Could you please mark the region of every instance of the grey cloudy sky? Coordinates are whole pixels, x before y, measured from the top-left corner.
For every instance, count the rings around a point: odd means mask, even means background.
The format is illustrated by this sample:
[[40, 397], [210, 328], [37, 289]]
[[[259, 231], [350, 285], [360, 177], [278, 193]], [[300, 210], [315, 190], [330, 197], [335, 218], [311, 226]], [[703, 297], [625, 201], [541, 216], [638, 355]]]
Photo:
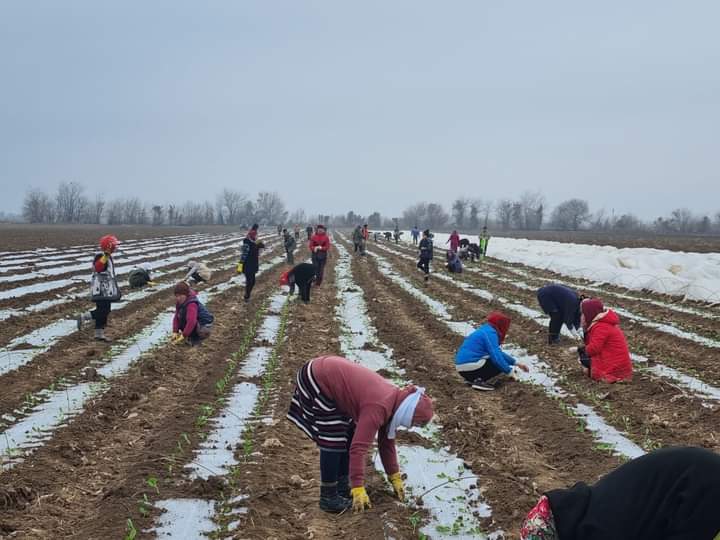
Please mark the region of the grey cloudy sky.
[[26, 186], [54, 188], [61, 180], [76, 180], [110, 196], [139, 195], [152, 202], [211, 197], [225, 185], [253, 193], [260, 189], [279, 190], [290, 207], [303, 207], [309, 212], [379, 211], [390, 216], [420, 199], [447, 202], [459, 195], [494, 199], [540, 188], [551, 203], [573, 196], [587, 198], [592, 206], [652, 217], [681, 205], [704, 212], [720, 210], [720, 62], [720, 2], [634, 1], [564, 2], [288, 1], [48, 1], [6, 0], [0, 3], [0, 185], [3, 189], [0, 210], [19, 210]]

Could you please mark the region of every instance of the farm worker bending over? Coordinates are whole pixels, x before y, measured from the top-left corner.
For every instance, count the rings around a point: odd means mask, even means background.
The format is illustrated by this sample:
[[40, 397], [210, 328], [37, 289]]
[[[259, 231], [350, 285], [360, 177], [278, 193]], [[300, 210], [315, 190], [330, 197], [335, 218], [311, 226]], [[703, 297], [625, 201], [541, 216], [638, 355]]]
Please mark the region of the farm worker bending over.
[[577, 331], [580, 327], [580, 303], [583, 297], [569, 287], [559, 284], [552, 284], [541, 287], [537, 292], [538, 301], [544, 313], [548, 314], [550, 318], [548, 330], [548, 344], [555, 344], [559, 342], [561, 328], [564, 323], [568, 328], [576, 337], [580, 337]]
[[290, 270], [283, 273], [280, 279], [280, 285], [289, 285], [289, 294], [293, 296], [296, 284], [298, 286], [301, 300], [305, 303], [309, 303], [310, 297], [311, 286], [316, 276], [315, 271], [315, 267], [309, 263], [300, 263]]
[[[82, 313], [82, 314], [76, 318], [78, 331], [82, 330], [83, 322], [91, 320], [95, 320], [95, 340], [107, 342], [111, 340], [106, 337], [104, 331], [106, 327], [109, 314], [111, 310], [111, 299], [103, 300], [99, 299], [95, 301], [96, 306], [95, 310]], [[101, 252], [95, 255], [92, 267], [94, 273], [103, 273], [108, 272], [114, 281], [114, 264], [112, 255], [116, 250], [119, 244], [118, 240], [115, 236], [107, 235], [100, 238], [99, 245]]]
[[323, 278], [325, 265], [327, 260], [328, 253], [330, 249], [330, 242], [329, 237], [326, 233], [326, 229], [324, 225], [320, 224], [316, 226], [316, 233], [312, 236], [308, 245], [311, 254], [312, 262], [315, 267], [316, 279], [316, 286], [320, 286]]
[[253, 224], [243, 241], [240, 260], [237, 267], [237, 272], [244, 274], [246, 281], [244, 298], [245, 302], [249, 301], [252, 290], [255, 284], [255, 276], [259, 268], [259, 250], [265, 247], [263, 241], [257, 241], [258, 224]]
[[446, 242], [447, 243], [445, 244], [450, 243], [450, 249], [455, 252], [457, 252], [460, 244], [460, 238], [458, 233], [457, 230], [453, 230], [453, 231], [450, 236]]
[[509, 374], [514, 366], [526, 372], [530, 369], [501, 350], [500, 346], [504, 341], [511, 323], [511, 318], [500, 312], [491, 312], [487, 318], [487, 322], [466, 337], [456, 355], [455, 362], [457, 371], [474, 390], [490, 391], [495, 389], [492, 379], [502, 374]]
[[191, 279], [196, 284], [202, 282], [206, 282], [210, 280], [213, 273], [205, 263], [191, 260], [188, 263], [187, 267], [188, 271], [183, 280], [187, 282]]
[[129, 272], [128, 281], [131, 288], [141, 288], [147, 285], [154, 285], [151, 279], [151, 269], [149, 263], [142, 263]]
[[200, 303], [195, 293], [186, 282], [182, 281], [175, 285], [174, 292], [176, 303], [176, 309], [173, 321], [173, 335], [172, 339], [173, 343], [179, 343], [185, 340], [195, 346], [210, 335], [214, 318], [204, 305]]
[[720, 455], [706, 449], [689, 447], [671, 447], [658, 450], [623, 464], [590, 486], [580, 481], [570, 488], [552, 490], [543, 495], [524, 521], [520, 533], [520, 540], [717, 540], [720, 536], [720, 513], [718, 509], [720, 498]]
[[[297, 384], [287, 417], [320, 446], [320, 508], [328, 512], [341, 512], [351, 505], [356, 512], [372, 507], [364, 486], [364, 473], [368, 452], [377, 435], [380, 458], [398, 499], [404, 500], [404, 485], [401, 477], [395, 443], [397, 427], [423, 426], [433, 417], [433, 404], [422, 388], [411, 386], [400, 389], [373, 371], [358, 364], [337, 356], [324, 356], [312, 360], [304, 365], [297, 374]], [[352, 503], [347, 497], [352, 496]]]
[[416, 224], [412, 229], [411, 232], [412, 241], [413, 245], [417, 245], [418, 244], [418, 240], [420, 233], [419, 229], [418, 228]]
[[593, 379], [611, 383], [626, 380], [632, 380], [632, 364], [628, 347], [625, 336], [619, 326], [619, 317], [612, 309], [605, 310], [602, 302], [598, 299], [584, 299], [581, 304], [581, 321], [584, 332], [585, 345], [578, 348], [579, 360], [586, 374], [590, 375]]
[[430, 262], [433, 258], [433, 244], [430, 235], [429, 228], [422, 232], [424, 233], [419, 244], [419, 260], [416, 266], [423, 271], [425, 275], [424, 279], [428, 282], [429, 276]]

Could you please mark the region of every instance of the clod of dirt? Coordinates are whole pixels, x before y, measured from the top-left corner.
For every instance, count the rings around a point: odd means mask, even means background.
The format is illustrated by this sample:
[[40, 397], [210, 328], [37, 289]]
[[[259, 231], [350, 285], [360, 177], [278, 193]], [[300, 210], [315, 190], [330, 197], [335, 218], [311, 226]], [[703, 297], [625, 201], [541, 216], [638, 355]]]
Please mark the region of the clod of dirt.
[[422, 497], [416, 497], [415, 502], [416, 506], [420, 507], [424, 506], [424, 501]]
[[85, 351], [85, 356], [88, 357], [92, 357], [96, 355], [96, 350], [94, 349], [89, 349]]
[[263, 442], [262, 447], [265, 448], [281, 448], [285, 446], [281, 443], [279, 439], [275, 438], [268, 438]]
[[[28, 487], [21, 486], [17, 488], [12, 488], [0, 487], [0, 508], [6, 510], [25, 507], [33, 501], [36, 497], [34, 491]], [[12, 532], [12, 529], [5, 531], [0, 527], [0, 532]]]
[[296, 488], [304, 488], [308, 487], [312, 484], [312, 480], [306, 480], [296, 474], [297, 475], [292, 475], [288, 481], [289, 485]]
[[96, 369], [91, 367], [87, 367], [82, 373], [82, 375], [85, 381], [97, 381], [99, 378], [99, 376]]
[[193, 481], [191, 485], [191, 490], [194, 495], [201, 497], [214, 497], [224, 489], [225, 485], [221, 477], [212, 476], [207, 479], [198, 478]]

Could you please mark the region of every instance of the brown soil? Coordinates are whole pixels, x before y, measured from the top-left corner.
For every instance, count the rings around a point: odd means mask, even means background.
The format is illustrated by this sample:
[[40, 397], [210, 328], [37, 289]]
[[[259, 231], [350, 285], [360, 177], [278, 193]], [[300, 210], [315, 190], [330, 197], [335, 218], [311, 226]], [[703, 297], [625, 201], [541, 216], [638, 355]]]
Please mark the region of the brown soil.
[[[509, 339], [547, 362], [558, 372], [566, 377], [563, 387], [575, 393], [586, 403], [595, 406], [609, 423], [621, 431], [626, 431], [635, 442], [649, 450], [659, 446], [689, 444], [720, 449], [720, 431], [714, 428], [720, 425], [720, 408], [713, 409], [706, 407], [698, 400], [672, 385], [642, 373], [637, 373], [631, 384], [606, 385], [589, 380], [581, 374], [574, 354], [568, 353], [567, 349], [575, 343], [564, 339], [562, 346], [550, 347], [545, 343], [545, 331], [535, 323], [517, 315], [513, 315], [513, 324]], [[428, 294], [449, 304], [453, 315], [459, 320], [472, 320], [480, 323], [489, 311], [503, 308], [501, 304], [485, 301], [445, 282], [431, 279], [425, 290]], [[388, 255], [395, 267], [399, 269], [419, 287], [423, 287], [411, 262]], [[499, 283], [497, 287], [490, 287], [491, 292], [531, 306], [529, 297], [514, 293], [507, 284]], [[462, 279], [488, 289], [488, 282], [478, 283], [478, 278], [467, 272]], [[665, 357], [671, 357], [670, 353], [661, 353]]]
[[[53, 538], [70, 537], [100, 539], [123, 538], [127, 517], [135, 519], [139, 530], [152, 525], [148, 519], [138, 518], [138, 500], [144, 492], [154, 494], [145, 481], [163, 469], [180, 442], [187, 460], [198, 443], [194, 425], [200, 405], [216, 400], [215, 382], [222, 377], [227, 359], [237, 348], [244, 329], [262, 302], [275, 288], [282, 264], [263, 276], [253, 293], [253, 300], [247, 304], [241, 301], [242, 287], [236, 287], [208, 304], [216, 317], [213, 334], [200, 348], [163, 346], [145, 355], [126, 375], [113, 380], [108, 391], [90, 404], [68, 427], [58, 430], [51, 440], [20, 464], [2, 475], [3, 485], [21, 487], [39, 495], [32, 506], [5, 512], [0, 520], [1, 526], [22, 538]], [[185, 444], [183, 434], [187, 434], [190, 442]]]
[[526, 511], [534, 505], [543, 491], [580, 480], [592, 481], [618, 465], [620, 461], [604, 452], [595, 452], [593, 439], [586, 433], [578, 432], [575, 420], [567, 417], [556, 403], [541, 391], [509, 380], [494, 393], [479, 393], [469, 388], [455, 372], [453, 355], [463, 340], [430, 314], [427, 308], [380, 273], [372, 261], [367, 259], [355, 260], [353, 266], [356, 280], [369, 298], [378, 299], [367, 304], [381, 340], [392, 348], [400, 366], [406, 370], [412, 380], [425, 387], [434, 401], [442, 424], [444, 441], [471, 466], [472, 471], [477, 474], [484, 496], [493, 509], [494, 523], [490, 524], [490, 531], [498, 526], [507, 531], [517, 531]]
[[46, 247], [58, 248], [79, 245], [94, 245], [100, 237], [106, 234], [114, 234], [121, 240], [139, 239], [193, 234], [198, 233], [214, 233], [218, 234], [239, 231], [238, 227], [208, 226], [191, 226], [186, 227], [164, 226], [159, 227], [149, 226], [114, 225], [45, 225], [23, 224], [0, 224], [0, 251], [25, 250]]

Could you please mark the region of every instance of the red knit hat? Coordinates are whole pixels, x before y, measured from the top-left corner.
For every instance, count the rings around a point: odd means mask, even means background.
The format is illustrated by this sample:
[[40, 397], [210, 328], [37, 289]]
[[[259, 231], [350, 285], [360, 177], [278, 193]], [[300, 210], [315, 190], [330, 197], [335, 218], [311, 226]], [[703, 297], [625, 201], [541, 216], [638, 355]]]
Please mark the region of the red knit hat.
[[106, 235], [101, 237], [99, 241], [99, 245], [101, 249], [105, 252], [111, 253], [115, 251], [119, 243], [118, 239], [112, 235]]
[[489, 314], [487, 318], [489, 324], [497, 331], [499, 338], [499, 342], [501, 345], [504, 341], [508, 331], [511, 323], [511, 319], [506, 315], [501, 312], [496, 311]]
[[584, 317], [585, 323], [585, 328], [589, 327], [595, 318], [601, 313], [605, 310], [604, 306], [601, 300], [596, 298], [589, 298], [591, 299], [586, 299], [581, 302], [581, 307], [582, 313]]
[[190, 291], [190, 287], [186, 282], [182, 281], [178, 283], [177, 283], [174, 288], [174, 294], [179, 295], [189, 295]]

